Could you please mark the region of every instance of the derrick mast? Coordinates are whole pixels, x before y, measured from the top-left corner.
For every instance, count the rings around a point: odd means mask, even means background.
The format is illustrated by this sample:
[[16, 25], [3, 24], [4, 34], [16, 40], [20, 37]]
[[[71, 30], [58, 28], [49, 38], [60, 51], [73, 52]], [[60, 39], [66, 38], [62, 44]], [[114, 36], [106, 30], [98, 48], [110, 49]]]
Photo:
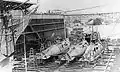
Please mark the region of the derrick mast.
[[8, 52], [12, 50], [10, 48], [14, 49], [15, 47], [16, 40], [15, 37], [15, 31], [16, 33], [15, 26], [16, 26], [15, 19], [12, 13], [12, 11], [18, 11], [16, 10], [23, 11], [24, 11], [24, 15], [25, 14], [28, 12], [27, 9], [28, 8], [32, 5], [34, 4], [28, 3], [27, 3], [29, 0], [24, 3], [16, 1], [2, 0], [0, 0], [0, 25], [1, 33], [0, 31], [1, 37], [1, 49], [4, 49], [2, 50], [1, 51], [5, 50], [4, 51], [4, 53], [3, 54], [7, 56], [12, 52]]

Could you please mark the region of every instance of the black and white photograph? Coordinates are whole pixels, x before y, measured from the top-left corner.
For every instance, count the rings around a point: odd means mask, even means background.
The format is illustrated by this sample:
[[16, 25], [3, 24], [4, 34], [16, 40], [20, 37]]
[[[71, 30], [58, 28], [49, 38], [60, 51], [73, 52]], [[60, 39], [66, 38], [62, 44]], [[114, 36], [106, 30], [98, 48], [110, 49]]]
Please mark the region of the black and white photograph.
[[0, 0], [0, 72], [120, 72], [120, 7], [120, 0]]

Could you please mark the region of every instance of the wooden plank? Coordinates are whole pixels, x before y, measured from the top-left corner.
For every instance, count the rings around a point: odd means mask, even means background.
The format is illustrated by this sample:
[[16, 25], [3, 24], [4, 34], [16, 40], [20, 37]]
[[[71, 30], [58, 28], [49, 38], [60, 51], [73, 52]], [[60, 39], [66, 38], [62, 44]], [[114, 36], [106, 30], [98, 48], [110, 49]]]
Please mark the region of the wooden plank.
[[64, 22], [49, 22], [51, 23], [47, 23], [37, 24], [32, 24], [29, 26], [40, 25], [46, 25], [57, 24], [61, 23], [64, 24]]
[[[51, 29], [41, 30], [30, 32], [25, 32], [21, 34], [28, 34], [32, 33], [43, 32], [47, 31], [56, 30], [56, 28]], [[64, 27], [60, 27], [62, 28], [57, 28], [57, 30], [64, 29]]]

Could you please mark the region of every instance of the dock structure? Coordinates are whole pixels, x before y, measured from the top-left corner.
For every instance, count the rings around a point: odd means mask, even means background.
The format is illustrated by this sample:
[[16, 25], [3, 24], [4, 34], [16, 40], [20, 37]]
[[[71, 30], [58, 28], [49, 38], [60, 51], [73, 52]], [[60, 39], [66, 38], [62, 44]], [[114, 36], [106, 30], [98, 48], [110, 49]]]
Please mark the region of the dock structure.
[[[27, 0], [23, 2], [11, 0], [0, 0], [0, 50], [1, 54], [0, 55], [2, 55], [0, 59], [0, 66], [5, 68], [8, 64], [6, 63], [11, 63], [11, 58], [12, 56], [12, 62], [14, 61], [13, 65], [11, 67], [13, 66], [12, 72], [65, 72], [80, 72], [78, 71], [85, 72], [112, 72], [112, 70], [116, 72], [120, 72], [120, 65], [118, 64], [119, 60], [119, 53], [120, 51], [119, 46], [108, 46], [108, 42], [107, 39], [102, 38], [97, 28], [95, 32], [93, 25], [94, 26], [104, 25], [115, 24], [113, 23], [118, 24], [120, 23], [119, 17], [120, 19], [120, 12], [105, 13], [89, 14], [75, 14], [67, 15], [66, 11], [65, 14], [61, 14], [61, 12], [55, 13], [50, 11], [47, 13], [38, 13], [36, 12], [38, 8], [37, 4], [29, 2], [31, 0]], [[31, 10], [29, 8], [34, 5], [36, 5], [36, 7]], [[86, 29], [89, 32], [85, 32]], [[71, 27], [69, 27], [70, 25], [71, 23]], [[69, 28], [71, 29], [69, 32]]]

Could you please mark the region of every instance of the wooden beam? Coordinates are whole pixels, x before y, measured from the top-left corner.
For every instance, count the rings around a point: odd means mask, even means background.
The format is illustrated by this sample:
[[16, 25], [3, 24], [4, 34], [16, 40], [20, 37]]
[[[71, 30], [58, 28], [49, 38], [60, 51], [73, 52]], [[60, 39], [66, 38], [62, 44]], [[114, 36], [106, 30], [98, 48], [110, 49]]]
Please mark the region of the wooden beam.
[[[24, 44], [24, 42], [20, 42], [22, 43], [17, 43], [16, 45]], [[37, 45], [39, 44], [35, 44], [27, 42], [26, 44], [30, 44]]]
[[51, 23], [47, 23], [37, 24], [32, 24], [29, 26], [40, 25], [46, 25], [57, 24], [59, 23], [64, 24], [64, 22], [49, 22]]
[[[39, 38], [40, 39], [41, 39], [40, 34], [39, 36], [38, 32], [35, 32], [38, 36]], [[34, 33], [34, 31], [34, 30], [30, 24], [30, 27]]]
[[21, 8], [24, 9], [28, 8], [33, 5], [35, 4], [31, 3], [28, 3], [29, 0], [28, 0], [23, 3], [24, 2], [12, 1], [6, 1], [4, 0], [0, 2], [0, 7], [1, 5], [3, 9], [8, 11], [9, 10], [21, 10]]
[[[54, 30], [56, 30], [56, 29], [57, 28], [54, 28], [52, 29], [40, 30], [31, 32], [21, 33], [24, 34], [36, 33], [39, 32], [37, 33], [42, 32]], [[57, 30], [63, 29], [65, 28], [63, 27], [59, 28], [58, 27]]]

